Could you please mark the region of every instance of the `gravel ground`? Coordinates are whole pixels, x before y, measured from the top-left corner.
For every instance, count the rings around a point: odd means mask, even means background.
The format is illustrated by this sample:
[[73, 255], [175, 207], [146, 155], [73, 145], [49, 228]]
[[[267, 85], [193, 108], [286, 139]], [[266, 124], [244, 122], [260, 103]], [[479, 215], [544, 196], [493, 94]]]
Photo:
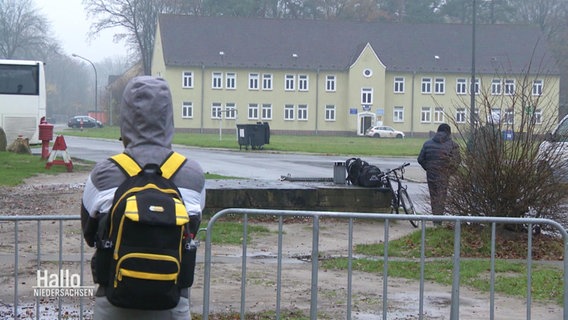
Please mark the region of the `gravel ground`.
[[[13, 188], [0, 188], [0, 212], [1, 216], [28, 215], [78, 215], [80, 206], [80, 199], [87, 173], [76, 172], [50, 176], [39, 176], [28, 180], [24, 185]], [[63, 319], [77, 319], [80, 311], [78, 300], [66, 299], [60, 307], [58, 302], [52, 299], [41, 300], [39, 310], [35, 308], [31, 288], [36, 282], [37, 259], [35, 259], [37, 226], [33, 223], [24, 223], [18, 228], [19, 267], [18, 278], [20, 319], [35, 319], [38, 310], [41, 319], [56, 319], [61, 309]], [[285, 224], [284, 235], [284, 258], [282, 308], [300, 310], [309, 315], [311, 263], [295, 258], [307, 255], [311, 252], [311, 227], [304, 223]], [[248, 311], [272, 310], [275, 305], [275, 273], [276, 231], [262, 238], [254, 239], [248, 249], [250, 258], [247, 264], [247, 296], [246, 303]], [[239, 311], [241, 248], [234, 246], [214, 246], [210, 310], [214, 312]], [[65, 268], [79, 270], [78, 258], [81, 240], [79, 223], [74, 221], [63, 222], [62, 232], [58, 223], [43, 223], [41, 231], [42, 251], [42, 267], [56, 269], [56, 257], [59, 246], [63, 246]], [[318, 309], [321, 319], [345, 319], [347, 278], [344, 272], [320, 269], [319, 278]], [[382, 278], [378, 274], [354, 273], [353, 278], [353, 319], [383, 319], [377, 314], [381, 310]], [[0, 289], [0, 319], [13, 319], [13, 284], [14, 223], [0, 223], [0, 273], [2, 277]], [[418, 297], [418, 282], [389, 278], [389, 319], [417, 319]], [[449, 311], [451, 287], [426, 282], [425, 319], [449, 319]], [[489, 308], [488, 295], [460, 287], [460, 312], [462, 319], [487, 319]], [[320, 238], [321, 251], [328, 255], [340, 255], [345, 253], [347, 225], [335, 223], [322, 223]], [[524, 319], [526, 315], [525, 300], [496, 295], [497, 319]], [[376, 242], [384, 239], [382, 223], [356, 223], [354, 243]], [[196, 269], [196, 282], [192, 291], [192, 313], [202, 313], [203, 264], [199, 263]], [[562, 307], [532, 303], [533, 319], [562, 319]], [[393, 224], [389, 232], [391, 239], [415, 230], [407, 223]], [[91, 319], [92, 299], [85, 299], [83, 316], [87, 319]], [[86, 256], [90, 257], [93, 249], [87, 248]], [[85, 278], [86, 285], [91, 283], [90, 275]], [[266, 224], [269, 229], [276, 230], [277, 226]], [[203, 247], [198, 258], [202, 261]]]

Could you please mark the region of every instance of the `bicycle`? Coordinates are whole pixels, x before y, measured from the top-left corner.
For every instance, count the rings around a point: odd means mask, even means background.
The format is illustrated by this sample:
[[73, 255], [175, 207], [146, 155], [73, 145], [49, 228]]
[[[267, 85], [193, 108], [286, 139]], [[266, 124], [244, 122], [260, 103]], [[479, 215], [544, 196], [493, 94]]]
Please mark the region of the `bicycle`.
[[[416, 215], [414, 206], [408, 194], [407, 186], [402, 184], [401, 180], [404, 180], [404, 168], [410, 165], [410, 163], [404, 163], [404, 164], [396, 168], [387, 171], [383, 173], [381, 178], [383, 182], [383, 186], [391, 192], [391, 213], [395, 212], [397, 215], [402, 211], [408, 215]], [[412, 226], [416, 228], [418, 227], [418, 221], [414, 220], [409, 220]]]

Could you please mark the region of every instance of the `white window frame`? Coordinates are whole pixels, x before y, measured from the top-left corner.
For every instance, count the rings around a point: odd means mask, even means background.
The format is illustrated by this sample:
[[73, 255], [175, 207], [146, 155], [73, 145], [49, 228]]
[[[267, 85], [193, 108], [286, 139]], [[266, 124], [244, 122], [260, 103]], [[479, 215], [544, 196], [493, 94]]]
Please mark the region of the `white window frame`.
[[307, 121], [308, 119], [308, 105], [306, 104], [299, 104], [297, 107], [297, 119], [300, 121]]
[[272, 90], [273, 88], [273, 75], [268, 73], [262, 75], [262, 90]]
[[251, 90], [259, 90], [259, 79], [260, 75], [257, 73], [249, 73], [248, 80], [248, 89]]
[[393, 92], [396, 93], [404, 93], [405, 91], [405, 78], [403, 77], [394, 77]]
[[441, 123], [445, 122], [445, 115], [444, 108], [442, 107], [436, 106], [438, 107], [434, 107], [434, 117], [433, 122], [436, 123]]
[[445, 94], [445, 78], [435, 78], [434, 81], [434, 93], [437, 94]]
[[247, 110], [247, 118], [250, 120], [258, 120], [259, 118], [259, 105], [256, 103], [249, 103]]
[[227, 72], [226, 75], [225, 79], [226, 83], [226, 89], [233, 90], [235, 90], [237, 85], [237, 74], [234, 72]]
[[514, 109], [512, 108], [509, 108], [505, 109], [504, 123], [507, 124], [511, 125], [514, 124]]
[[456, 123], [466, 123], [467, 119], [467, 113], [466, 108], [457, 108], [455, 117], [456, 119]]
[[532, 116], [532, 120], [534, 124], [542, 124], [542, 116], [543, 114], [541, 109], [536, 109], [533, 114]]
[[182, 74], [182, 88], [193, 88], [193, 72], [191, 71], [183, 71]]
[[284, 76], [285, 80], [284, 87], [285, 91], [293, 91], [295, 90], [295, 86], [296, 76], [292, 74], [287, 74]]
[[272, 104], [262, 104], [261, 109], [261, 119], [264, 120], [272, 120]]
[[421, 123], [431, 123], [432, 121], [432, 108], [430, 107], [421, 107], [421, 114], [420, 119]]
[[309, 90], [309, 76], [305, 74], [302, 74], [298, 75], [298, 91], [304, 91], [304, 92]]
[[428, 77], [423, 77], [421, 80], [421, 93], [424, 94], [431, 94], [432, 92], [432, 78]]
[[535, 80], [533, 80], [532, 89], [532, 95], [535, 96], [541, 96], [543, 92], [543, 80], [539, 79]]
[[[476, 95], [480, 94], [480, 92], [481, 82], [479, 78], [476, 78], [473, 85], [474, 91], [474, 95]], [[470, 84], [469, 89], [471, 95], [471, 90], [472, 86], [471, 81], [470, 79]]]
[[516, 87], [516, 83], [514, 79], [505, 79], [503, 88], [504, 90], [504, 94], [507, 95], [514, 95], [515, 93]]
[[212, 89], [222, 89], [223, 87], [223, 73], [221, 72], [212, 72], [212, 84], [211, 82]]
[[193, 103], [189, 101], [183, 101], [182, 103], [181, 118], [185, 119], [189, 119], [193, 118]]
[[394, 106], [393, 109], [393, 122], [397, 123], [401, 123], [404, 122], [404, 107], [402, 106]]
[[456, 81], [456, 94], [458, 95], [462, 95], [467, 94], [468, 91], [467, 86], [467, 82], [468, 82], [466, 78], [457, 78]]
[[215, 119], [219, 120], [222, 119], [222, 104], [217, 102], [213, 102], [211, 105], [211, 119]]
[[226, 103], [224, 112], [225, 114], [225, 119], [229, 119], [233, 120], [237, 118], [237, 109], [236, 104], [231, 102], [232, 103]]
[[337, 80], [336, 75], [326, 75], [326, 91], [329, 92], [335, 92], [336, 90], [336, 82]]
[[501, 122], [501, 112], [500, 108], [491, 108], [489, 117], [488, 118], [488, 122], [491, 123], [496, 124], [500, 122]]
[[337, 113], [335, 105], [326, 105], [325, 108], [325, 121], [336, 121], [336, 113]]
[[373, 103], [373, 88], [361, 88], [361, 104], [364, 105], [372, 105]]
[[502, 80], [500, 79], [493, 79], [491, 83], [491, 95], [501, 95], [502, 93], [502, 85], [503, 87]]
[[287, 121], [295, 120], [295, 106], [292, 104], [286, 104], [284, 107], [284, 120]]

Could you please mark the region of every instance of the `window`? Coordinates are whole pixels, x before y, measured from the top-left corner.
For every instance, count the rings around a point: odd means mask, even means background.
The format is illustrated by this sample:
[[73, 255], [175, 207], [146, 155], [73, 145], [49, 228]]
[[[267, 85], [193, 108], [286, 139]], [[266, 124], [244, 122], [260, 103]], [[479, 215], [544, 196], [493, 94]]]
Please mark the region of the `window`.
[[373, 89], [371, 88], [362, 88], [361, 91], [361, 104], [365, 105], [369, 105], [373, 103]]
[[271, 74], [263, 74], [262, 78], [263, 80], [262, 85], [262, 89], [265, 90], [272, 90], [273, 84], [272, 86], [273, 80], [273, 75]]
[[227, 103], [225, 106], [225, 119], [236, 119], [237, 111], [235, 103]]
[[431, 121], [431, 107], [422, 107], [421, 110], [421, 122], [424, 123], [430, 123]]
[[493, 79], [491, 85], [491, 94], [494, 95], [501, 95], [502, 93], [502, 83], [500, 79]]
[[466, 123], [466, 109], [464, 108], [457, 108], [456, 113], [456, 117], [455, 115], [456, 121], [456, 123]]
[[271, 120], [272, 118], [272, 105], [270, 104], [263, 104], [262, 107], [262, 114], [261, 118], [264, 120]]
[[258, 104], [249, 104], [248, 108], [248, 112], [247, 112], [249, 121], [250, 120], [259, 119], [259, 109]]
[[515, 80], [511, 79], [506, 79], [504, 83], [504, 94], [507, 95], [513, 95], [515, 92]]
[[220, 72], [213, 72], [212, 75], [212, 88], [215, 89], [221, 89], [222, 87], [222, 77], [224, 75]]
[[236, 89], [236, 73], [232, 72], [228, 73], [226, 73], [226, 89]]
[[404, 120], [404, 108], [401, 106], [395, 106], [393, 110], [393, 122], [403, 122]]
[[286, 74], [288, 75], [285, 75], [285, 90], [287, 91], [291, 91], [295, 90], [295, 75], [290, 74]]
[[258, 90], [259, 88], [259, 74], [255, 73], [249, 73], [249, 90]]
[[444, 111], [443, 107], [435, 107], [434, 112], [434, 122], [437, 123], [443, 123], [444, 121]]
[[326, 105], [325, 108], [325, 121], [335, 121], [336, 119], [336, 109], [335, 105]]
[[456, 79], [456, 93], [459, 95], [466, 94], [467, 92], [467, 79], [463, 78], [460, 78]]
[[394, 93], [404, 93], [404, 89], [405, 79], [404, 77], [395, 77], [394, 80]]
[[533, 81], [532, 90], [532, 95], [535, 96], [541, 96], [543, 91], [543, 80], [535, 80]]
[[308, 75], [298, 75], [298, 90], [301, 91], [308, 91], [309, 86], [308, 82], [309, 78]]
[[335, 92], [336, 90], [336, 76], [334, 75], [327, 75], [326, 78], [326, 91], [331, 92]]
[[184, 71], [182, 77], [182, 88], [193, 88], [193, 72], [189, 71]]
[[427, 94], [431, 93], [432, 87], [431, 89], [432, 83], [432, 79], [430, 78], [422, 78], [421, 83], [421, 91], [423, 94]]
[[514, 122], [514, 112], [512, 108], [509, 108], [505, 110], [505, 115], [504, 120], [506, 124], [513, 124]]
[[536, 109], [532, 115], [532, 122], [535, 124], [542, 124], [542, 110], [540, 109]]
[[[473, 85], [474, 94], [476, 95], [480, 93], [480, 79], [476, 78]], [[471, 89], [470, 87], [470, 93], [471, 91], [472, 87]]]
[[193, 106], [192, 102], [184, 101], [182, 103], [182, 118], [193, 118]]
[[443, 78], [435, 78], [434, 83], [434, 90], [435, 94], [444, 94], [445, 92], [445, 79]]
[[295, 119], [294, 115], [295, 111], [295, 109], [294, 105], [288, 104], [284, 106], [284, 120], [293, 120]]
[[213, 103], [211, 109], [211, 119], [222, 119], [222, 110], [221, 103]]
[[298, 109], [297, 116], [298, 120], [308, 120], [308, 109], [307, 105], [298, 105]]
[[491, 111], [491, 113], [488, 118], [488, 122], [493, 123], [499, 123], [501, 120], [501, 110], [498, 108], [492, 108]]

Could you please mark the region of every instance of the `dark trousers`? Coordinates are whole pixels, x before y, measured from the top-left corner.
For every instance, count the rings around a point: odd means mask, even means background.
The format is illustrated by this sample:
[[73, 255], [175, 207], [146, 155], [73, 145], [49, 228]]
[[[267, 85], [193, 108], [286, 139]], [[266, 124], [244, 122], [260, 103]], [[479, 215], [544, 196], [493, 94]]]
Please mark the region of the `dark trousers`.
[[448, 185], [448, 180], [440, 179], [435, 180], [428, 180], [429, 193], [430, 195], [431, 211], [433, 215], [443, 215], [445, 211], [445, 207], [447, 195]]

